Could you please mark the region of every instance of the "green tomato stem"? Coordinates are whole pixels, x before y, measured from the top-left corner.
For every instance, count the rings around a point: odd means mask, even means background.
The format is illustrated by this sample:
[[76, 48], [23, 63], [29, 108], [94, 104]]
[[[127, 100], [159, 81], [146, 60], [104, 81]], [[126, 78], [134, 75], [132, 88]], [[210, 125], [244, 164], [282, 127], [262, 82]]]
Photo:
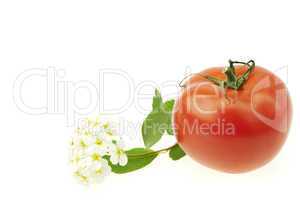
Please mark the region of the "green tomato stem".
[[[224, 71], [225, 74], [227, 78], [227, 80], [222, 80], [215, 77], [209, 76], [205, 76], [205, 78], [211, 81], [215, 84], [223, 88], [230, 88], [236, 90], [237, 90], [245, 83], [249, 76], [252, 71], [253, 71], [255, 67], [255, 63], [253, 60], [247, 61], [249, 62], [233, 61], [229, 60], [229, 67], [226, 67]], [[238, 77], [236, 76], [234, 64], [242, 64], [247, 66], [248, 67], [246, 72], [243, 73], [242, 76]]]

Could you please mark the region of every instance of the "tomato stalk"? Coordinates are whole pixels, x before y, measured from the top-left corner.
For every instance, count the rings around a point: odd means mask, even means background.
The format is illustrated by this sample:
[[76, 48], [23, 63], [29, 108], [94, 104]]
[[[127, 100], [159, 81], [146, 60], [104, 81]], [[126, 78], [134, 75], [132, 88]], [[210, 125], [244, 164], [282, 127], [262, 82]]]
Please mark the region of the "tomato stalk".
[[[251, 60], [247, 62], [235, 61], [229, 60], [229, 66], [224, 69], [224, 72], [227, 78], [227, 80], [222, 80], [215, 77], [210, 76], [206, 76], [204, 77], [211, 81], [215, 84], [223, 88], [230, 88], [236, 90], [237, 90], [244, 84], [255, 67], [255, 62], [252, 60]], [[235, 64], [242, 64], [247, 66], [248, 67], [247, 71], [243, 73], [240, 77], [237, 77], [236, 73], [235, 72]]]

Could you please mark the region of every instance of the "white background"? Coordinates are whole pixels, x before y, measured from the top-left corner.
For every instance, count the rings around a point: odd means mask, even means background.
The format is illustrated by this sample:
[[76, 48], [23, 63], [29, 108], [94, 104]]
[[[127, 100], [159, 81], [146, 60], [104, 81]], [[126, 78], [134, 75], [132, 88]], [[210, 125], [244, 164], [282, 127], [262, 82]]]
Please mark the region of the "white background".
[[[299, 199], [300, 162], [299, 157], [300, 148], [299, 125], [299, 74], [299, 23], [300, 13], [296, 1], [262, 1], [258, 0], [244, 1], [237, 0], [217, 1], [165, 1], [161, 0], [143, 1], [99, 1], [27, 0], [29, 1], [0, 0], [0, 44], [1, 90], [0, 177], [0, 199], [84, 199], [88, 200], [101, 199], [229, 199]], [[217, 172], [202, 166], [187, 157], [177, 162], [170, 161], [166, 155], [161, 156], [145, 169], [125, 175], [110, 175], [102, 184], [88, 188], [78, 184], [73, 178], [68, 163], [68, 140], [74, 128], [66, 126], [66, 117], [64, 113], [36, 115], [25, 113], [17, 107], [13, 100], [13, 84], [19, 74], [31, 68], [46, 69], [51, 66], [64, 71], [62, 82], [75, 82], [87, 80], [97, 84], [99, 70], [105, 68], [122, 69], [133, 78], [135, 86], [146, 80], [158, 84], [166, 94], [175, 88], [166, 89], [160, 85], [169, 80], [177, 81], [182, 79], [187, 66], [194, 72], [200, 71], [206, 67], [226, 64], [228, 58], [237, 59], [255, 58], [257, 64], [272, 70], [288, 66], [287, 84], [292, 97], [294, 110], [293, 122], [289, 137], [282, 151], [271, 163], [260, 169], [246, 174], [234, 175]], [[34, 106], [45, 106], [47, 97], [45, 79], [41, 77], [25, 84], [23, 96], [27, 104]], [[128, 87], [117, 78], [106, 81], [105, 100], [108, 106], [117, 106], [126, 100]], [[126, 111], [112, 116], [112, 118], [124, 117], [128, 120], [138, 124], [146, 113], [139, 113], [135, 106], [136, 100]], [[87, 102], [86, 95], [77, 95], [76, 100], [83, 105]], [[134, 138], [129, 145], [135, 145], [140, 142], [140, 138]], [[149, 100], [141, 103], [146, 109], [150, 108]], [[141, 90], [151, 94], [152, 89]]]

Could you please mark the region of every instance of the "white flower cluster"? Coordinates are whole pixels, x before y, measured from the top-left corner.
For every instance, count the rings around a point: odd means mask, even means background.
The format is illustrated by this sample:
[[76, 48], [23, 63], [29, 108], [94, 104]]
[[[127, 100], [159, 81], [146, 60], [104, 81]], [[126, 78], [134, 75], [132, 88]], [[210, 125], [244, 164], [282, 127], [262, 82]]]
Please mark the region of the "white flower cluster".
[[115, 128], [112, 123], [99, 121], [99, 118], [92, 119], [87, 117], [79, 126], [76, 130], [71, 140], [70, 147], [70, 159], [71, 163], [74, 168], [74, 174], [77, 179], [81, 182], [85, 184], [91, 184], [101, 182], [105, 176], [107, 176], [111, 171], [111, 167], [110, 167], [106, 158], [109, 158], [110, 162], [114, 165], [118, 165], [125, 166], [127, 163], [127, 157], [122, 144], [120, 137], [116, 133]]

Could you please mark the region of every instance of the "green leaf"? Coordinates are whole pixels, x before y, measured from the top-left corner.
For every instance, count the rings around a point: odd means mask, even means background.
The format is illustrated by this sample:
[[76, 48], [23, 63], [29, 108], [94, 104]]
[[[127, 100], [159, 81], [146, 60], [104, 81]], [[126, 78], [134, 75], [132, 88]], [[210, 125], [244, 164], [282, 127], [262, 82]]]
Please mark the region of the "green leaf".
[[136, 148], [126, 151], [126, 153], [128, 157], [128, 163], [124, 166], [117, 165], [113, 165], [109, 160], [110, 159], [106, 158], [108, 160], [112, 170], [114, 173], [121, 174], [131, 172], [142, 168], [146, 166], [152, 162], [158, 155], [160, 153], [156, 152], [155, 152], [149, 149], [141, 148]]
[[166, 114], [166, 122], [167, 128], [166, 130], [169, 135], [173, 135], [172, 120], [172, 111], [174, 106], [175, 100], [171, 99], [173, 100], [169, 100], [164, 103], [164, 110]]
[[154, 145], [154, 144], [160, 140], [165, 130], [165, 127], [162, 127], [164, 123], [163, 121], [165, 121], [165, 115], [160, 112], [151, 112], [146, 118], [143, 123], [142, 128], [142, 134], [145, 147], [149, 148]]
[[172, 99], [167, 101], [164, 103], [164, 111], [167, 112], [172, 112], [172, 111], [175, 101], [176, 100]]
[[151, 147], [159, 141], [163, 135], [165, 131], [169, 134], [171, 135], [173, 134], [172, 125], [172, 111], [174, 104], [174, 100], [169, 100], [164, 103], [163, 102], [160, 92], [156, 89], [152, 104], [152, 110], [145, 119], [142, 126], [142, 134], [144, 143], [146, 148], [150, 148]]
[[153, 97], [152, 108], [153, 110], [158, 111], [160, 110], [163, 104], [163, 101], [160, 93], [158, 89], [155, 89], [155, 96]]
[[173, 160], [178, 160], [185, 156], [186, 155], [185, 153], [177, 143], [175, 146], [170, 149], [169, 153], [169, 157]]

